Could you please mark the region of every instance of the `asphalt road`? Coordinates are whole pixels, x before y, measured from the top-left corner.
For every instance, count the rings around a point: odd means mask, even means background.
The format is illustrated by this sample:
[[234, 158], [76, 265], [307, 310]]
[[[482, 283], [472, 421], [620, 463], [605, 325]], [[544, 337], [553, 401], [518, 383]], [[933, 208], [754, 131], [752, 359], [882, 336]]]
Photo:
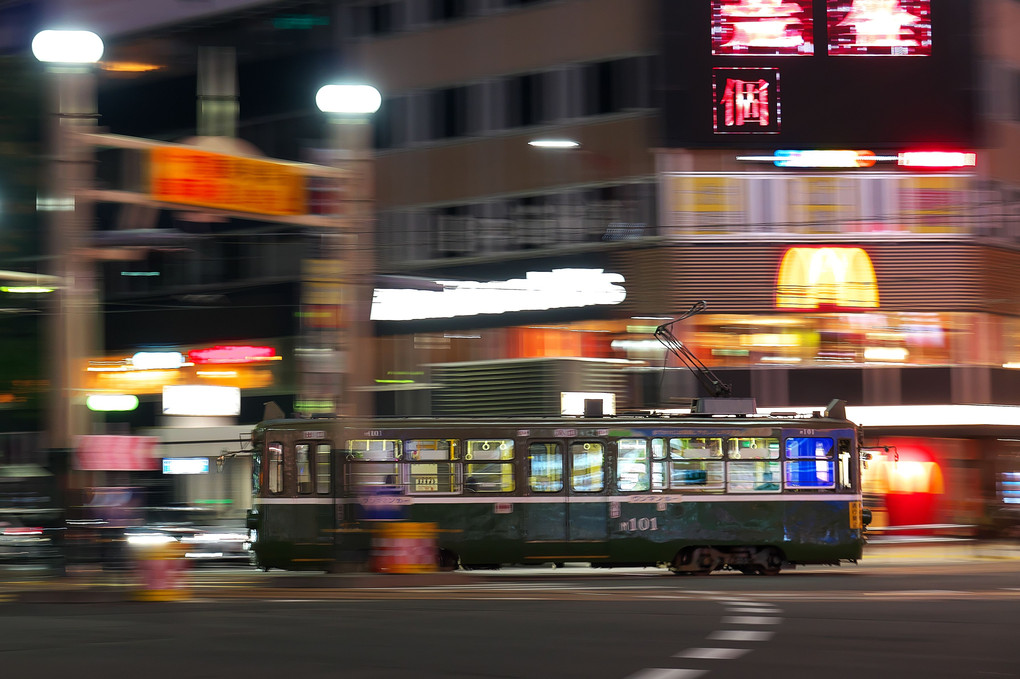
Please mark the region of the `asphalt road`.
[[1020, 563], [1011, 561], [929, 564], [891, 563], [882, 568], [806, 569], [767, 578], [718, 573], [708, 577], [679, 577], [639, 571], [536, 570], [479, 575], [456, 573], [437, 585], [381, 579], [379, 586], [331, 587], [278, 586], [287, 576], [260, 574], [262, 585], [226, 586], [253, 576], [241, 571], [206, 572], [185, 601], [70, 604], [0, 603], [0, 663], [6, 676], [63, 677], [340, 677], [355, 679], [453, 678], [714, 679], [757, 677], [823, 677], [830, 679], [1020, 677], [1020, 644], [1017, 640], [1017, 616], [1020, 611]]

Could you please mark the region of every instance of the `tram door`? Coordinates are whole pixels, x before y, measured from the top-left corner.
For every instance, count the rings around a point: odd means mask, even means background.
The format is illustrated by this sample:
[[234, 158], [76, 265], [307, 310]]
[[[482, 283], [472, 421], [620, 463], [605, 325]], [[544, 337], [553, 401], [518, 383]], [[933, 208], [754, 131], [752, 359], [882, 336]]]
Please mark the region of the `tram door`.
[[527, 541], [532, 543], [569, 542], [602, 542], [608, 539], [608, 506], [605, 495], [608, 482], [605, 444], [599, 441], [573, 440], [533, 440], [528, 443], [528, 518], [526, 528]]

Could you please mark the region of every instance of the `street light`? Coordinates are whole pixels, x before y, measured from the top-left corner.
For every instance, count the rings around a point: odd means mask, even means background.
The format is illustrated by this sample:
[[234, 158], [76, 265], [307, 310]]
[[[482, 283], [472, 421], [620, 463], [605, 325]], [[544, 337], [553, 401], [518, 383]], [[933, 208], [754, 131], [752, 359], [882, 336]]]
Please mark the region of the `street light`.
[[[373, 335], [369, 321], [373, 289], [374, 265], [373, 205], [374, 195], [370, 116], [380, 108], [381, 96], [376, 88], [362, 84], [327, 84], [319, 89], [315, 97], [316, 105], [329, 119], [330, 165], [345, 170], [338, 196], [337, 226], [319, 239], [318, 262], [307, 262], [302, 301], [311, 307], [327, 300], [334, 308], [326, 324], [308, 323], [303, 334], [304, 345], [300, 354], [301, 386], [298, 408], [308, 414], [329, 409], [332, 414], [371, 417], [374, 411], [370, 387], [374, 374]], [[315, 299], [315, 288], [340, 292], [325, 299]]]
[[49, 250], [54, 257], [55, 277], [65, 283], [57, 289], [56, 306], [50, 329], [50, 352], [53, 366], [48, 429], [50, 448], [70, 448], [76, 435], [87, 434], [90, 420], [82, 389], [82, 362], [99, 346], [98, 295], [93, 264], [85, 253], [92, 224], [92, 209], [83, 192], [93, 177], [93, 149], [79, 134], [95, 127], [97, 118], [96, 89], [91, 66], [103, 55], [103, 41], [94, 32], [77, 30], [44, 30], [33, 38], [32, 51], [37, 59], [47, 65], [51, 87], [48, 112], [50, 116], [49, 141], [52, 150], [49, 177], [50, 203], [59, 207], [50, 212]]
[[37, 34], [32, 41], [32, 51], [37, 60], [46, 63], [81, 64], [89, 64], [98, 62], [102, 56], [104, 48], [103, 40], [93, 32], [77, 30], [44, 30]]

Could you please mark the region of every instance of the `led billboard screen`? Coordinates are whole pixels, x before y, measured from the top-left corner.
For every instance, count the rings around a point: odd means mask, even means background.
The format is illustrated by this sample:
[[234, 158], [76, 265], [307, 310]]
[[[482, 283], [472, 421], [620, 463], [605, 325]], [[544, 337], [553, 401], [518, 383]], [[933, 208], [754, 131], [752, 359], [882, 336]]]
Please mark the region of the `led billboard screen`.
[[[955, 151], [978, 146], [977, 118], [978, 28], [972, 0], [818, 0], [792, 3], [788, 0], [756, 3], [733, 0], [660, 0], [660, 95], [665, 147], [683, 148], [840, 149]], [[754, 32], [753, 9], [770, 19], [768, 30]], [[804, 48], [810, 39], [814, 51], [795, 56], [797, 44]], [[750, 46], [764, 34], [769, 42]]]
[[717, 134], [777, 134], [780, 130], [781, 117], [778, 68], [713, 68], [714, 110], [714, 128]]
[[834, 56], [930, 56], [932, 52], [932, 24], [930, 0], [827, 0], [826, 17], [828, 40], [828, 54]]
[[712, 53], [716, 55], [743, 55], [766, 56], [811, 55], [814, 51], [812, 0], [712, 0]]

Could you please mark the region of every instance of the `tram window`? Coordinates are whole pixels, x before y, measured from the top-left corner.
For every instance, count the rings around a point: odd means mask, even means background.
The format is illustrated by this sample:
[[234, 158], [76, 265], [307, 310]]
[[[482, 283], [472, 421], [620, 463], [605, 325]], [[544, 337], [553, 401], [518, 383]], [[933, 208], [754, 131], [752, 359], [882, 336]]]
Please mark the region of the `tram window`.
[[470, 462], [465, 464], [465, 476], [464, 489], [468, 492], [512, 492], [515, 488], [513, 464], [504, 462]]
[[374, 461], [397, 460], [400, 456], [400, 442], [396, 440], [368, 439], [348, 441], [348, 454], [356, 460]]
[[656, 460], [665, 459], [667, 454], [665, 439], [661, 438], [653, 438], [651, 441], [652, 458]]
[[297, 489], [298, 493], [305, 494], [312, 492], [312, 478], [309, 455], [310, 444], [304, 443], [299, 443], [295, 445], [295, 458], [297, 477]]
[[839, 439], [838, 445], [839, 475], [839, 484], [842, 489], [849, 490], [853, 488], [854, 484], [854, 479], [850, 472], [851, 466], [850, 462], [851, 458], [851, 449], [852, 441], [848, 439]]
[[262, 445], [260, 441], [253, 444], [252, 457], [252, 486], [254, 496], [260, 496], [264, 475], [264, 471], [262, 467]]
[[316, 492], [320, 494], [328, 494], [331, 490], [331, 445], [328, 443], [320, 443], [316, 445], [315, 458]]
[[350, 478], [350, 486], [360, 493], [375, 493], [386, 487], [393, 488], [399, 485], [398, 467], [397, 463], [371, 462], [356, 462], [348, 466]]
[[268, 445], [268, 488], [270, 492], [277, 494], [282, 493], [283, 489], [283, 464], [284, 456], [282, 443], [273, 442]]
[[728, 461], [728, 480], [727, 487], [728, 491], [741, 493], [752, 492], [780, 492], [780, 461], [755, 460], [745, 461]]
[[465, 460], [473, 461], [488, 460], [512, 460], [514, 456], [514, 441], [511, 439], [504, 439], [500, 440], [468, 440], [465, 442], [466, 450], [464, 457]]
[[651, 490], [660, 492], [666, 488], [667, 484], [666, 482], [668, 477], [667, 472], [667, 461], [653, 461], [651, 464]]
[[784, 483], [788, 489], [830, 489], [835, 487], [834, 476], [834, 464], [833, 460], [817, 459], [786, 460]]
[[430, 462], [411, 462], [404, 465], [407, 472], [408, 492], [414, 494], [426, 494], [459, 492], [460, 486], [457, 476], [457, 469], [455, 463], [434, 461]]
[[735, 437], [728, 440], [728, 458], [733, 459], [779, 459], [780, 445], [778, 438], [743, 437]]
[[670, 438], [669, 442], [670, 458], [675, 459], [700, 459], [723, 458], [722, 438]]
[[604, 445], [597, 442], [575, 442], [570, 444], [571, 470], [571, 489], [575, 491], [591, 492], [602, 491], [604, 487]]
[[551, 443], [530, 443], [528, 456], [530, 472], [529, 477], [529, 486], [532, 491], [543, 492], [560, 492], [563, 488], [563, 454], [559, 443], [549, 442]]
[[831, 458], [834, 446], [833, 439], [825, 437], [789, 437], [785, 441], [786, 458], [791, 459], [822, 458]]
[[415, 461], [429, 461], [434, 460], [439, 461], [456, 459], [456, 441], [445, 439], [429, 439], [425, 440], [404, 440], [404, 459]]
[[670, 465], [670, 487], [675, 488], [681, 488], [685, 490], [722, 490], [724, 486], [724, 463], [720, 460], [671, 460]]
[[636, 491], [647, 491], [650, 487], [649, 456], [649, 443], [647, 439], [635, 438], [618, 439], [617, 446], [617, 490], [625, 492]]
[[785, 440], [786, 457], [784, 483], [788, 489], [831, 489], [835, 487], [835, 471], [833, 457], [834, 439], [826, 437], [790, 437]]

